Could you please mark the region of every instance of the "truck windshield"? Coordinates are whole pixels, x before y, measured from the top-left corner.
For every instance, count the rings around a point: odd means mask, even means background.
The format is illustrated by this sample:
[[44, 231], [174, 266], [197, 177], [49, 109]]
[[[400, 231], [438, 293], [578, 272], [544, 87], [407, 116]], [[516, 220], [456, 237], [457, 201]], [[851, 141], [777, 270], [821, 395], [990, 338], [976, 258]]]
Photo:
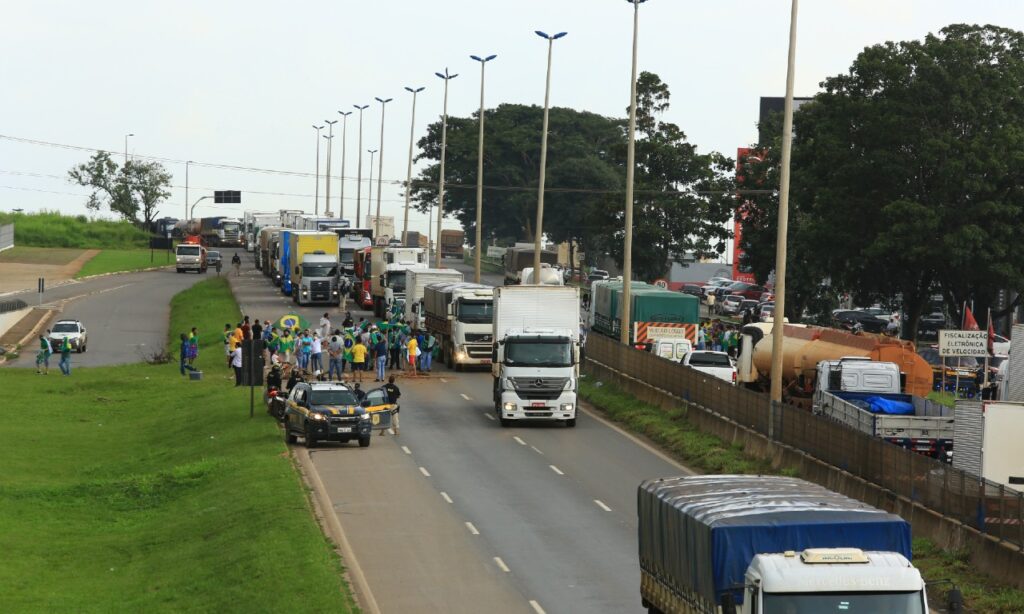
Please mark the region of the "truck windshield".
[[395, 271], [389, 272], [387, 276], [388, 285], [395, 293], [404, 293], [406, 290], [406, 271], [402, 270], [403, 271]]
[[825, 614], [830, 613], [855, 614], [859, 613], [868, 614], [898, 613], [903, 614], [924, 614], [921, 592], [917, 591], [911, 592], [886, 592], [808, 593], [764, 594], [762, 614]]
[[194, 256], [198, 256], [200, 253], [200, 247], [195, 245], [182, 245], [178, 246], [176, 254], [179, 255]]
[[222, 223], [222, 229], [227, 232], [239, 232], [241, 226], [237, 223]]
[[314, 405], [358, 405], [358, 402], [352, 392], [347, 390], [313, 390], [311, 396], [311, 403]]
[[354, 262], [354, 252], [348, 250], [340, 252], [340, 260], [342, 265], [352, 265]]
[[505, 345], [505, 364], [509, 366], [565, 367], [572, 366], [571, 347], [568, 340], [557, 341], [531, 340], [510, 340]]
[[493, 320], [493, 302], [471, 301], [460, 301], [459, 306], [459, 314], [458, 321], [465, 323], [491, 324]]
[[337, 266], [329, 263], [325, 263], [321, 264], [302, 264], [302, 273], [303, 277], [333, 277], [337, 275]]

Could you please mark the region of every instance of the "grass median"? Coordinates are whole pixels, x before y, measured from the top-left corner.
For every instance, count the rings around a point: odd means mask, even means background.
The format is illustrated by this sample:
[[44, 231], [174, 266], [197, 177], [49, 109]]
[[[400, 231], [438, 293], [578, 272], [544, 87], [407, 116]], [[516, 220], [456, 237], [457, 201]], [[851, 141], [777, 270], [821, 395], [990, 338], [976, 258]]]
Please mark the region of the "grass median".
[[209, 279], [177, 295], [172, 302], [171, 338], [195, 325], [199, 328], [201, 381], [188, 381], [179, 374], [177, 364], [74, 368], [71, 377], [36, 375], [33, 369], [4, 370], [6, 421], [0, 440], [0, 463], [6, 475], [0, 486], [0, 611], [306, 611], [356, 611], [351, 594], [342, 579], [340, 562], [314, 520], [303, 486], [290, 460], [276, 425], [262, 412], [249, 419], [248, 390], [234, 388], [225, 365], [219, 331], [225, 322], [237, 321], [239, 310], [224, 279]]
[[[589, 376], [580, 383], [580, 394], [587, 401], [610, 418], [659, 445], [695, 471], [708, 474], [775, 474], [797, 476], [797, 472], [789, 468], [773, 468], [769, 463], [745, 454], [742, 448], [730, 444], [715, 436], [700, 432], [686, 420], [684, 408], [666, 410], [643, 402], [614, 385]], [[928, 539], [914, 538], [913, 543], [914, 563], [928, 581], [950, 578], [963, 592], [966, 604], [971, 612], [1002, 613], [1010, 614], [1024, 612], [1024, 591], [1000, 584], [973, 569], [966, 553], [941, 549]], [[942, 603], [945, 587], [930, 590], [929, 596], [933, 606]]]
[[173, 265], [176, 261], [173, 253], [162, 250], [152, 251], [148, 249], [104, 249], [85, 263], [75, 276], [77, 278], [106, 273], [133, 271], [155, 267]]

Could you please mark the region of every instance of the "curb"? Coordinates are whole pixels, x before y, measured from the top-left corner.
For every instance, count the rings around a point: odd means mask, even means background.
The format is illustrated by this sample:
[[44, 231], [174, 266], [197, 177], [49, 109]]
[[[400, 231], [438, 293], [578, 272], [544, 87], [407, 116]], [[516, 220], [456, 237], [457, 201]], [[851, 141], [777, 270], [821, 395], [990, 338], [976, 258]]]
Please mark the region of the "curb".
[[318, 508], [324, 523], [323, 529], [334, 541], [341, 555], [347, 571], [352, 579], [354, 596], [363, 610], [369, 614], [382, 614], [379, 607], [338, 518], [332, 502], [307, 450], [299, 447], [289, 448], [297, 460], [302, 474], [307, 480], [314, 496], [314, 504]]

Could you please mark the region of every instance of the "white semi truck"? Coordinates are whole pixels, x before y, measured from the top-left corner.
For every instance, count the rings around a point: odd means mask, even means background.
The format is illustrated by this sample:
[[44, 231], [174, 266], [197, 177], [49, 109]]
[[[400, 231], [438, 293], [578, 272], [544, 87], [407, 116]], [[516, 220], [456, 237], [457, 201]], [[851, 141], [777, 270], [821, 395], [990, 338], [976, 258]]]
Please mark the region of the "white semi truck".
[[493, 287], [478, 284], [461, 282], [457, 283], [434, 283], [426, 286], [423, 293], [423, 312], [426, 329], [438, 338], [443, 360], [448, 367], [460, 371], [464, 366], [491, 365], [493, 333]]
[[580, 297], [578, 288], [566, 286], [508, 286], [493, 288], [494, 310], [492, 368], [495, 409], [502, 426], [510, 426], [513, 421], [527, 419], [560, 420], [570, 427], [576, 425], [580, 346], [580, 330], [579, 321]]
[[425, 289], [428, 285], [439, 283], [463, 282], [464, 278], [463, 272], [453, 269], [422, 268], [424, 269], [409, 269], [406, 274], [407, 282], [404, 309], [403, 313], [405, 320], [416, 328], [422, 328], [424, 324], [423, 301]]

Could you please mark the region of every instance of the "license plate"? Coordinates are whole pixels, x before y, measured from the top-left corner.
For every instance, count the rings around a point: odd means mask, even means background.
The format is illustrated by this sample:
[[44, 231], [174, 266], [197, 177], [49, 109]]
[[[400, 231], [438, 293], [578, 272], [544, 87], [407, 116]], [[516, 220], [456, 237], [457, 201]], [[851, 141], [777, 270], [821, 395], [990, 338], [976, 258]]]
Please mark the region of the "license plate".
[[532, 402], [530, 407], [542, 407], [540, 408], [546, 407], [545, 403], [541, 402]]
[[337, 430], [338, 433], [348, 433], [352, 432], [352, 428], [350, 427], [338, 427]]

